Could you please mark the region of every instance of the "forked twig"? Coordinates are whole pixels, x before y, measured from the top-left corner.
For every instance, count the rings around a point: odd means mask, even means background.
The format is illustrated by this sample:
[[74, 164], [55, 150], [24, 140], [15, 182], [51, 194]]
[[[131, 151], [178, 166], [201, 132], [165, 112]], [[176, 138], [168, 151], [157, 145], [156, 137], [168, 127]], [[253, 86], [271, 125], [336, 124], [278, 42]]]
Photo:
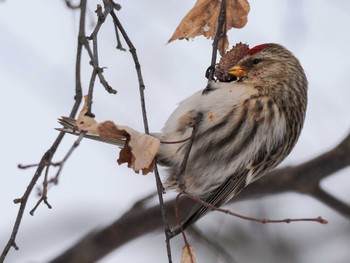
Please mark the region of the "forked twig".
[[[105, 21], [107, 17], [113, 9], [113, 5], [108, 1], [104, 1], [105, 10], [103, 12], [101, 5], [98, 4], [95, 13], [97, 14], [98, 20], [94, 29], [91, 35], [84, 40], [84, 45], [90, 57], [91, 61], [91, 65], [93, 66], [93, 70], [91, 76], [89, 85], [88, 98], [88, 110], [86, 114], [87, 116], [94, 117], [92, 110], [93, 91], [95, 84], [96, 76], [98, 76], [100, 82], [107, 92], [111, 94], [115, 94], [118, 92], [112, 88], [106, 80], [103, 74], [103, 69], [99, 65], [98, 46], [97, 37], [100, 29], [102, 25]], [[89, 44], [87, 40], [92, 40], [93, 47], [91, 51], [91, 49]]]
[[43, 188], [41, 196], [34, 207], [30, 212], [30, 216], [31, 214], [33, 216], [36, 209], [37, 209], [41, 202], [44, 202], [50, 210], [53, 207], [48, 203], [47, 199], [48, 181], [48, 176], [50, 165], [47, 165], [45, 169], [45, 174], [43, 182]]
[[213, 211], [216, 211], [224, 213], [238, 218], [250, 221], [255, 222], [266, 224], [267, 223], [280, 223], [303, 222], [307, 222], [305, 221], [313, 222], [317, 222], [321, 224], [328, 224], [328, 220], [321, 218], [323, 217], [311, 218], [295, 218], [277, 219], [259, 218], [251, 217], [239, 214], [227, 209], [223, 209], [219, 207], [217, 207], [207, 202], [206, 202], [200, 198], [185, 192], [183, 193], [179, 193], [178, 196], [183, 194], [185, 195], [194, 201], [208, 208]]
[[[45, 172], [45, 176], [43, 182], [43, 187], [41, 192], [40, 197], [33, 209], [30, 212], [31, 215], [34, 215], [35, 210], [37, 209], [41, 202], [44, 202], [50, 210], [52, 208], [50, 204], [49, 204], [47, 200], [47, 196], [48, 188], [49, 184], [57, 184], [64, 165], [71, 155], [76, 148], [78, 147], [86, 132], [82, 131], [75, 142], [73, 144], [62, 160], [62, 161], [54, 163], [51, 163], [46, 166]], [[49, 180], [48, 179], [49, 167], [51, 166], [58, 167], [58, 171], [57, 171], [55, 176]]]
[[[33, 190], [44, 169], [51, 161], [54, 155], [64, 136], [65, 132], [60, 132], [56, 139], [52, 145], [48, 150], [42, 157], [33, 176], [22, 197], [14, 200], [14, 203], [19, 203], [20, 205], [13, 228], [10, 237], [1, 254], [0, 259], [0, 263], [4, 262], [5, 259], [9, 251], [12, 247], [17, 250], [19, 249], [16, 243], [16, 237], [21, 223], [28, 199]], [[76, 63], [76, 77], [75, 98], [74, 96], [75, 102], [70, 113], [70, 117], [74, 117], [77, 112], [82, 99], [82, 91], [80, 73], [81, 57], [82, 47], [81, 36], [85, 34], [85, 26], [86, 4], [86, 0], [81, 0], [79, 7], [80, 7], [80, 15], [79, 30], [77, 50]]]

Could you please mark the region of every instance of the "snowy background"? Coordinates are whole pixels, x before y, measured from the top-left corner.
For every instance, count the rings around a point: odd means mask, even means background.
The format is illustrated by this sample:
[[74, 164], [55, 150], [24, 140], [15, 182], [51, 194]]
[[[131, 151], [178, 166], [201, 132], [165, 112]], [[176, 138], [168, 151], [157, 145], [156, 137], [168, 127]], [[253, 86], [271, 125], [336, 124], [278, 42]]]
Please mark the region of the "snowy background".
[[[57, 136], [57, 117], [68, 115], [73, 103], [75, 61], [79, 15], [65, 6], [64, 1], [7, 1], [0, 2], [0, 81], [1, 99], [0, 108], [2, 123], [0, 141], [0, 249], [4, 247], [10, 234], [18, 209], [11, 200], [22, 195], [35, 170], [17, 170], [17, 164], [37, 163]], [[260, 43], [275, 42], [286, 46], [300, 59], [309, 80], [309, 103], [305, 127], [296, 148], [283, 164], [296, 164], [309, 159], [333, 147], [348, 133], [350, 126], [349, 80], [350, 58], [350, 1], [250, 0], [251, 9], [247, 26], [242, 29], [229, 31], [230, 45], [241, 41], [253, 46]], [[31, 196], [17, 238], [20, 251], [11, 250], [6, 262], [46, 262], [74, 243], [85, 234], [111, 222], [122, 214], [137, 200], [155, 190], [154, 176], [135, 175], [132, 171], [116, 165], [117, 153], [115, 147], [85, 140], [65, 165], [58, 187], [50, 188], [48, 198], [54, 209], [41, 205], [32, 218], [28, 213], [37, 200], [35, 194]], [[209, 65], [211, 56], [211, 42], [201, 37], [191, 41], [177, 41], [170, 44], [166, 43], [182, 18], [193, 5], [195, 1], [181, 0], [155, 1], [119, 0], [122, 7], [119, 17], [137, 49], [146, 86], [146, 100], [151, 131], [159, 131], [167, 117], [181, 100], [205, 86], [204, 72]], [[287, 239], [290, 258], [284, 258], [282, 262], [347, 262], [350, 257], [350, 222], [331, 209], [309, 197], [298, 194], [285, 194], [257, 200], [235, 204], [235, 211], [254, 216], [266, 216], [278, 218], [323, 216], [331, 222], [326, 226], [307, 223], [284, 225], [259, 225], [235, 220], [230, 224], [236, 224], [239, 231], [251, 231], [251, 241], [228, 248], [238, 262], [281, 262], [272, 251]], [[130, 53], [117, 51], [112, 23], [109, 18], [101, 29], [99, 37], [100, 65], [107, 67], [104, 75], [112, 87], [118, 90], [118, 95], [108, 95], [100, 85], [95, 88], [93, 111], [99, 120], [111, 120], [143, 131], [136, 75]], [[99, 262], [144, 262], [148, 258], [153, 262], [166, 262], [164, 235], [155, 233], [133, 241], [104, 258]], [[349, 204], [350, 169], [346, 169], [323, 181], [323, 188]], [[226, 230], [217, 226], [232, 219], [222, 215], [211, 214], [198, 223], [213, 232]], [[222, 262], [205, 249], [205, 245], [196, 245], [199, 262]], [[86, 32], [89, 34], [96, 19], [94, 11], [98, 1], [89, 1], [89, 6]], [[67, 135], [54, 160], [59, 161], [69, 149], [75, 138]], [[83, 60], [83, 87], [86, 95], [91, 70], [86, 55]], [[173, 246], [174, 262], [179, 262], [182, 243], [180, 239]]]

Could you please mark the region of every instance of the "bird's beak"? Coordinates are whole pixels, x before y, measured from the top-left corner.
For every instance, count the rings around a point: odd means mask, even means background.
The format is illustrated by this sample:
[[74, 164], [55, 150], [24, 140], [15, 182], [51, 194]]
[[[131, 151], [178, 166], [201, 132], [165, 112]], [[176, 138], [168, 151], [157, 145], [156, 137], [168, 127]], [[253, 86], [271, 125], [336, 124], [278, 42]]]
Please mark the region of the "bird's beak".
[[233, 67], [228, 70], [228, 73], [239, 78], [244, 77], [246, 76], [246, 72], [247, 73], [245, 68], [241, 66], [237, 65]]

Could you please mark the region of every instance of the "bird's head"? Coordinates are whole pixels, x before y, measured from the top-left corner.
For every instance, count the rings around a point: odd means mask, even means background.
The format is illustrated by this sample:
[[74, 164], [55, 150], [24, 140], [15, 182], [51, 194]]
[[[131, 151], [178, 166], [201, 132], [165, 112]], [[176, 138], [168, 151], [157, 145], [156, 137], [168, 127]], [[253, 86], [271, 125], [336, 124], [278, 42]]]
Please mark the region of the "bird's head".
[[243, 58], [239, 60], [235, 66], [229, 69], [228, 73], [236, 77], [241, 81], [248, 83], [259, 85], [273, 85], [282, 82], [291, 77], [290, 74], [298, 74], [298, 70], [304, 77], [304, 73], [299, 62], [292, 53], [282, 46], [277, 44], [267, 43], [269, 44], [262, 44], [254, 47], [246, 51]]

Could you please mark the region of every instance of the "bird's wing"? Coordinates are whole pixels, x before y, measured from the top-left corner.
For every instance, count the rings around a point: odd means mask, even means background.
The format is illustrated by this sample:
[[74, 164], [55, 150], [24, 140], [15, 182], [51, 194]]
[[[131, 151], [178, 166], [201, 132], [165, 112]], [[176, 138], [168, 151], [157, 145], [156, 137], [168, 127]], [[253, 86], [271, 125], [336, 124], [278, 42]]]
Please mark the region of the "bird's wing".
[[[56, 130], [78, 136], [80, 133], [76, 125], [76, 120], [72, 118], [62, 116], [58, 121], [62, 126], [62, 128], [56, 128]], [[83, 136], [86, 138], [102, 142], [119, 146], [124, 146], [125, 140], [107, 139], [102, 138], [98, 135], [90, 132], [88, 132]]]
[[[243, 169], [238, 173], [234, 174], [227, 180], [215, 190], [206, 198], [203, 198], [203, 201], [210, 204], [215, 207], [219, 207], [227, 202], [234, 196], [238, 194], [246, 185], [246, 179], [248, 175], [251, 171], [248, 169]], [[196, 203], [193, 208], [190, 214], [182, 224], [182, 229], [185, 230], [189, 226], [194, 223], [203, 216], [207, 213], [212, 210], [206, 206]], [[175, 227], [177, 228], [172, 229], [172, 235], [175, 236], [181, 232], [179, 226]]]

